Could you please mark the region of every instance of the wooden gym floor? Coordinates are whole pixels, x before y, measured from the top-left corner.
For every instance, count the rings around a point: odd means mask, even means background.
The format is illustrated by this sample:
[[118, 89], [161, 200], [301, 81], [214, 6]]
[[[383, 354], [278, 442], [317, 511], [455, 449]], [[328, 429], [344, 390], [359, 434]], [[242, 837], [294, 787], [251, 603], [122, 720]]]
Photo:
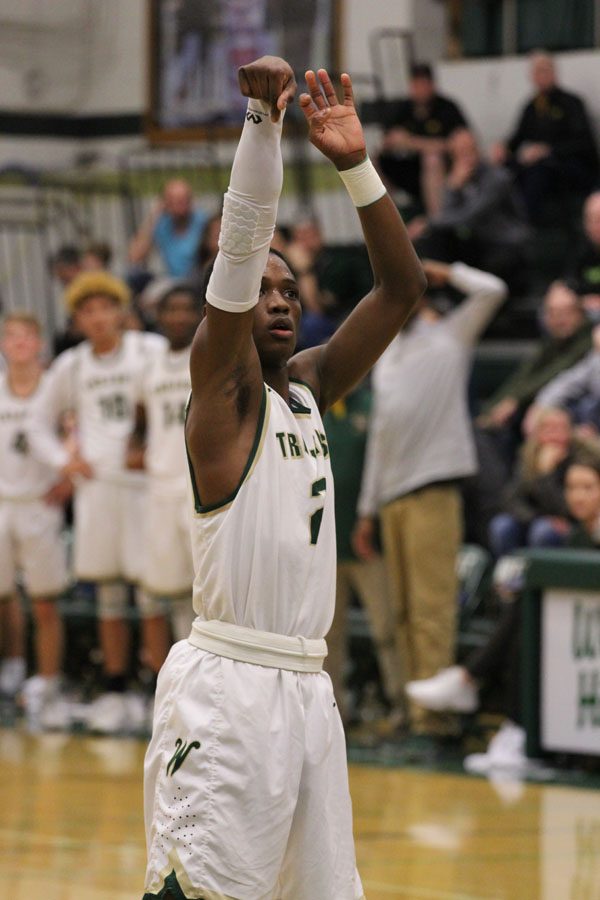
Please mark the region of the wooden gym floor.
[[[351, 776], [358, 861], [368, 900], [597, 900], [600, 896], [600, 795], [598, 791], [551, 785], [494, 784], [460, 775], [352, 765]], [[131, 739], [99, 739], [69, 735], [32, 736], [18, 729], [0, 729], [0, 899], [12, 900], [141, 900], [145, 855], [142, 815], [142, 767], [144, 743]]]

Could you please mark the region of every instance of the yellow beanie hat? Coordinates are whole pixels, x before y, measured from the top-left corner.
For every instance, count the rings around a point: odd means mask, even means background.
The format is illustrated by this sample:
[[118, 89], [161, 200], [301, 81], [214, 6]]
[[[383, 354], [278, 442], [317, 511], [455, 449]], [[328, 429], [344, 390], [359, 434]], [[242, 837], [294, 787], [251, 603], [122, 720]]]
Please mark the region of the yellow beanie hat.
[[64, 294], [64, 302], [71, 314], [80, 302], [88, 297], [98, 295], [107, 296], [116, 300], [124, 307], [128, 305], [132, 294], [125, 282], [109, 273], [100, 270], [80, 273], [71, 283]]

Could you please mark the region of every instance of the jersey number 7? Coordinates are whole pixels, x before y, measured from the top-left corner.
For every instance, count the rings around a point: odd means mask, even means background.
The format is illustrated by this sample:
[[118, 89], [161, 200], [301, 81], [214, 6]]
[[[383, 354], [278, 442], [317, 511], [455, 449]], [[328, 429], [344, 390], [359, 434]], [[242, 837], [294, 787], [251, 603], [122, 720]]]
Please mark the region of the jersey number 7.
[[[316, 545], [317, 543], [323, 516], [324, 508], [320, 506], [310, 517], [310, 527], [311, 545]], [[324, 495], [326, 490], [326, 478], [322, 477], [311, 484], [311, 497], [319, 497]]]

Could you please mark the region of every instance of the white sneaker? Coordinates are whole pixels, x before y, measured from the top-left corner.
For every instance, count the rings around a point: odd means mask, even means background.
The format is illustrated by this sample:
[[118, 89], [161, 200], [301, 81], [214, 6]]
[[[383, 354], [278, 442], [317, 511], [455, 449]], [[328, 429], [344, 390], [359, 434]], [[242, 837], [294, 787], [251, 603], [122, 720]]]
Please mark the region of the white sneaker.
[[86, 719], [88, 728], [91, 732], [101, 734], [115, 734], [128, 731], [130, 724], [130, 712], [125, 694], [115, 692], [110, 692], [102, 695], [92, 702], [88, 708]]
[[412, 701], [425, 708], [434, 711], [447, 711], [465, 713], [475, 712], [479, 705], [477, 688], [467, 680], [465, 670], [457, 665], [442, 670], [430, 678], [412, 681], [406, 684], [405, 689], [408, 696]]
[[502, 770], [518, 776], [524, 776], [532, 765], [525, 752], [526, 736], [524, 729], [507, 719], [491, 740], [486, 753], [471, 754], [464, 758], [464, 766], [466, 770], [474, 774], [486, 775], [494, 771]]
[[49, 678], [37, 675], [30, 678], [25, 682], [22, 693], [22, 697], [26, 720], [29, 729], [34, 731], [47, 730], [66, 730], [71, 723], [70, 705], [60, 694], [58, 677]]
[[0, 664], [0, 693], [13, 698], [22, 688], [24, 684], [26, 676], [26, 660], [22, 657], [10, 657], [2, 660]]

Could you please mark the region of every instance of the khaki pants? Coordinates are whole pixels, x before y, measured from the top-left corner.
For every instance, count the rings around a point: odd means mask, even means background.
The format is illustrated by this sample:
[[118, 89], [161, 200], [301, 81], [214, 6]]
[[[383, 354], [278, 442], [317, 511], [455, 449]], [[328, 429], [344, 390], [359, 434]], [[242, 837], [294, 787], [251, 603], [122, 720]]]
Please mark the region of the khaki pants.
[[331, 678], [343, 721], [346, 719], [344, 678], [347, 661], [348, 638], [347, 631], [347, 610], [352, 594], [356, 594], [366, 613], [386, 696], [392, 706], [404, 704], [403, 687], [404, 681], [401, 669], [401, 662], [396, 641], [396, 632], [393, 609], [391, 605], [386, 567], [382, 556], [368, 562], [349, 560], [339, 561], [337, 568], [336, 601], [334, 620], [327, 636], [328, 654], [323, 665]]
[[[455, 651], [457, 599], [456, 559], [462, 537], [462, 513], [460, 492], [455, 486], [435, 485], [414, 492], [388, 504], [381, 511], [382, 536], [397, 624], [397, 639], [401, 652], [406, 680], [427, 678], [453, 663]], [[450, 722], [447, 718], [410, 704], [411, 728], [417, 733], [441, 734], [450, 731]]]

